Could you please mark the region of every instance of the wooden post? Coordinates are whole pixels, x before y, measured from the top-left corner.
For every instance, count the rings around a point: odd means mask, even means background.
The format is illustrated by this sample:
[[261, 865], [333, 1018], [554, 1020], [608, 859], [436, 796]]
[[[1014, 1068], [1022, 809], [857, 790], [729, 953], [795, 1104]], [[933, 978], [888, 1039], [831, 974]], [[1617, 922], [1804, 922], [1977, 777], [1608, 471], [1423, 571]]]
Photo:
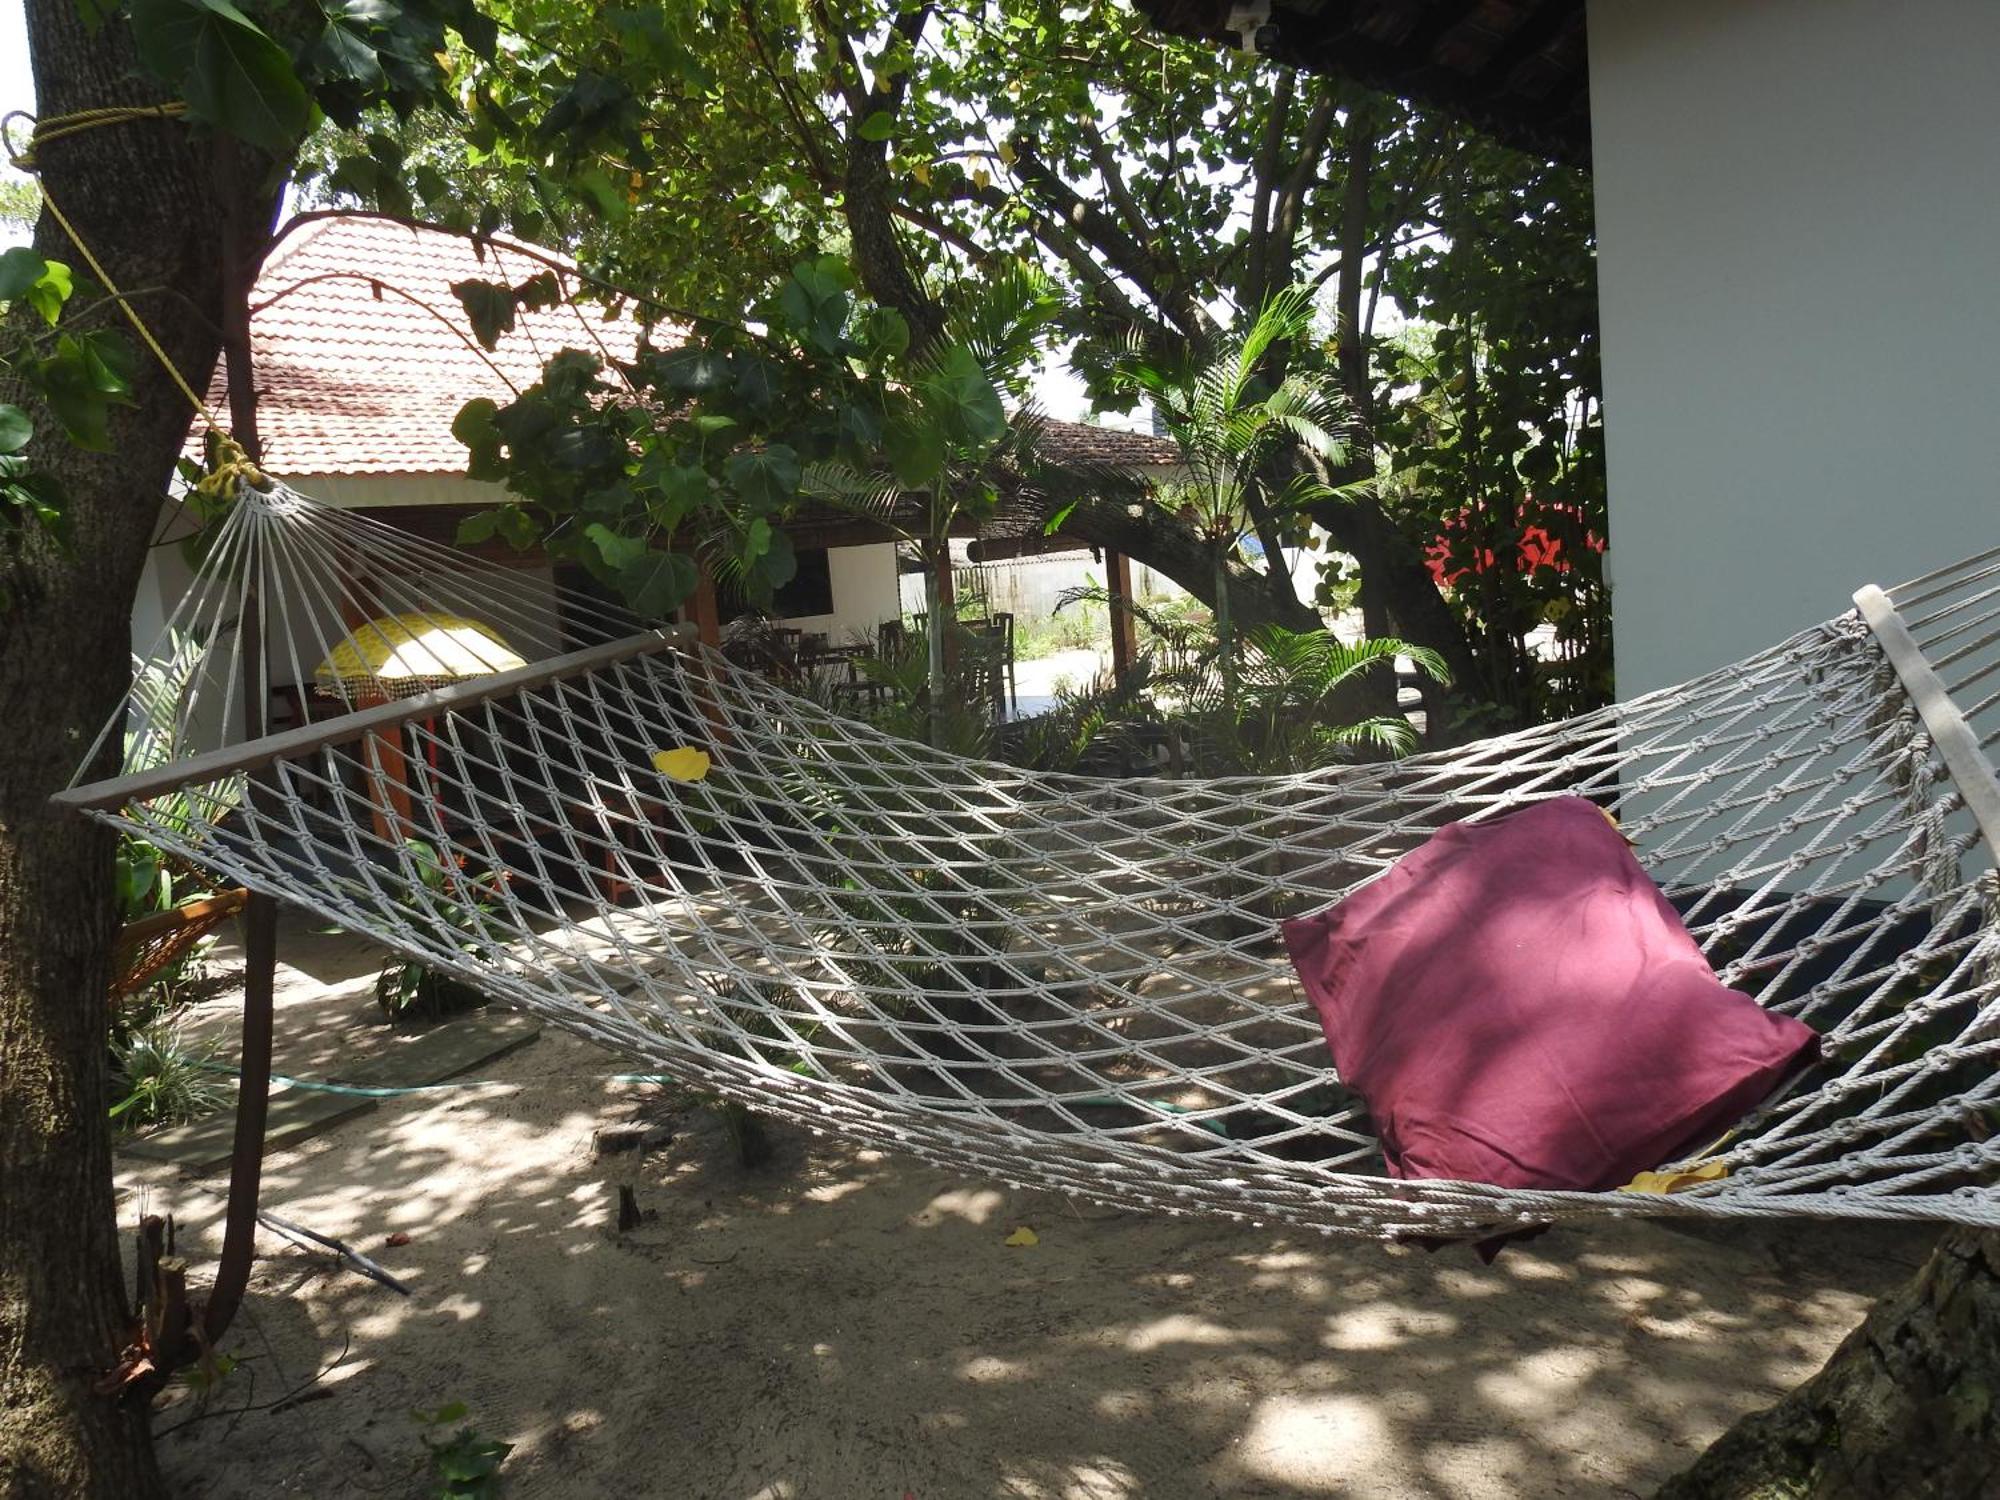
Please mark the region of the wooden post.
[[[245, 949], [244, 1001], [239, 1079], [223, 1245], [202, 1321], [204, 1341], [212, 1349], [228, 1329], [247, 1286], [255, 1251], [255, 1234], [267, 1116], [274, 1023], [277, 906], [272, 897], [254, 892], [247, 898], [242, 917]], [[250, 462], [261, 467], [264, 458], [258, 426], [248, 299], [259, 267], [242, 263], [228, 251], [223, 264], [226, 386], [235, 439]], [[269, 696], [261, 577], [251, 575], [239, 622], [246, 742], [266, 737]], [[253, 776], [244, 788], [246, 804], [271, 793]], [[237, 245], [241, 238], [232, 233], [224, 243]]]
[[[363, 757], [370, 789], [371, 812], [375, 834], [393, 849], [411, 836], [415, 826], [403, 725], [399, 724], [385, 732], [368, 734], [363, 742]], [[355, 708], [377, 707], [391, 701], [379, 693], [369, 692], [356, 699]]]
[[268, 1102], [268, 1091], [274, 1028], [273, 1006], [276, 953], [276, 903], [268, 896], [252, 893], [245, 908], [245, 965], [242, 1052], [224, 1239], [215, 1279], [203, 1315], [203, 1336], [212, 1348], [227, 1330], [246, 1290], [252, 1264]]
[[696, 586], [691, 602], [692, 623], [696, 624], [700, 645], [712, 649], [720, 647], [720, 627], [718, 603], [713, 580], [704, 564], [700, 569]]
[[1106, 548], [1105, 556], [1111, 597], [1110, 620], [1113, 676], [1116, 683], [1123, 686], [1137, 663], [1136, 622], [1129, 606], [1132, 594], [1131, 560], [1124, 554]]
[[956, 601], [950, 545], [948, 538], [940, 543], [930, 560], [935, 584], [935, 600], [932, 610], [934, 631], [942, 642], [947, 668], [956, 664], [957, 653], [954, 627], [956, 623]]

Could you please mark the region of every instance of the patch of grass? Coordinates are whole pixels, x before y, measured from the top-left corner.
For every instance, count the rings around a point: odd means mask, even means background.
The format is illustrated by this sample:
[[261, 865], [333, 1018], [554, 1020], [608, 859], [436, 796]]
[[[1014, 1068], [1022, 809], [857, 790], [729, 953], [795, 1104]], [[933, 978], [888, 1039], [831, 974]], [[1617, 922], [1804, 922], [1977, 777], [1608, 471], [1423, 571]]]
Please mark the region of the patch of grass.
[[1015, 622], [1015, 660], [1035, 660], [1066, 650], [1107, 648], [1111, 638], [1108, 609], [1101, 604], [1083, 603], [1065, 607], [1049, 618]]

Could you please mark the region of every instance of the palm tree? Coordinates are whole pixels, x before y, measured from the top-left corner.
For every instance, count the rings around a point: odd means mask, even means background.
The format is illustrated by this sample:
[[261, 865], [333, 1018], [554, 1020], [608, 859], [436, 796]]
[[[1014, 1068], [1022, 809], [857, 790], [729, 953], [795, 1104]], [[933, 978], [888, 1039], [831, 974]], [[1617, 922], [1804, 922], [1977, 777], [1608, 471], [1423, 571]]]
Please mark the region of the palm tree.
[[1303, 509], [1340, 494], [1313, 475], [1312, 464], [1334, 471], [1347, 461], [1345, 407], [1335, 380], [1297, 369], [1274, 380], [1267, 371], [1279, 352], [1309, 335], [1313, 308], [1308, 290], [1294, 287], [1273, 296], [1247, 324], [1226, 337], [1206, 364], [1187, 372], [1137, 353], [1120, 364], [1117, 376], [1126, 390], [1147, 397], [1180, 449], [1183, 473], [1156, 490], [1155, 503], [1186, 516], [1211, 548], [1215, 576], [1216, 625], [1225, 680], [1234, 682], [1237, 651], [1229, 607], [1229, 569], [1248, 538], [1255, 537], [1274, 582], [1289, 595], [1290, 579], [1281, 548], [1283, 534]]
[[1440, 682], [1449, 676], [1436, 654], [1387, 637], [1348, 646], [1324, 630], [1297, 632], [1271, 626], [1252, 632], [1245, 651], [1233, 628], [1229, 608], [1230, 565], [1254, 536], [1274, 583], [1289, 595], [1292, 582], [1280, 545], [1304, 510], [1345, 494], [1318, 477], [1348, 464], [1346, 405], [1335, 377], [1296, 367], [1276, 378], [1269, 372], [1281, 353], [1309, 336], [1313, 310], [1309, 290], [1293, 287], [1274, 296], [1203, 365], [1185, 373], [1138, 354], [1118, 369], [1124, 388], [1148, 397], [1180, 450], [1182, 473], [1156, 490], [1154, 502], [1188, 517], [1211, 548], [1215, 583], [1215, 652], [1192, 657], [1195, 685], [1185, 696], [1191, 716], [1208, 721], [1232, 744], [1235, 759], [1295, 770], [1350, 747], [1364, 745], [1399, 753], [1412, 744], [1408, 722], [1391, 715], [1340, 724], [1336, 694], [1364, 672], [1403, 656]]

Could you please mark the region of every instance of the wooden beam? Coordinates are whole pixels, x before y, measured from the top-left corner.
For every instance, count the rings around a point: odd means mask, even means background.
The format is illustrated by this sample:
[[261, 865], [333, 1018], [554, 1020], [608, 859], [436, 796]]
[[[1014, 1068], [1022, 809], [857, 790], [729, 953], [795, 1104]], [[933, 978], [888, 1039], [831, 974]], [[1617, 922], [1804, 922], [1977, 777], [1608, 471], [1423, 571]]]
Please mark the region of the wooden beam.
[[951, 551], [948, 541], [939, 544], [929, 560], [935, 579], [936, 617], [929, 622], [932, 631], [941, 633], [947, 667], [955, 666], [957, 657], [956, 620], [956, 604]]
[[1105, 559], [1109, 581], [1108, 588], [1112, 597], [1110, 615], [1113, 675], [1116, 683], [1123, 686], [1137, 663], [1136, 620], [1128, 606], [1132, 596], [1132, 579], [1130, 559], [1124, 554], [1106, 548]]
[[687, 612], [694, 627], [700, 644], [711, 649], [720, 649], [720, 627], [718, 601], [713, 580], [706, 566], [701, 565], [695, 590]]
[[69, 788], [50, 797], [51, 804], [68, 809], [109, 811], [191, 785], [206, 784], [237, 773], [257, 770], [275, 761], [340, 744], [415, 720], [456, 712], [488, 700], [538, 688], [553, 682], [641, 655], [685, 645], [690, 635], [680, 627], [664, 627], [467, 682], [434, 689], [386, 704], [221, 749], [150, 770]]

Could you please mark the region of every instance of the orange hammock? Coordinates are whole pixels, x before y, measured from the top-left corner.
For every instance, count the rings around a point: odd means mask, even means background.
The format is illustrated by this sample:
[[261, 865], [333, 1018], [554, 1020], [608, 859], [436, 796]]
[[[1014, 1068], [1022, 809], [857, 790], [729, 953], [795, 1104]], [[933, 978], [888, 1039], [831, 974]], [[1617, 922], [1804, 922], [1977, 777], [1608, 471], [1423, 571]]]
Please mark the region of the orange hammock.
[[242, 910], [250, 893], [241, 886], [142, 918], [123, 927], [114, 941], [111, 997], [116, 1000], [132, 995], [153, 981], [216, 927]]

